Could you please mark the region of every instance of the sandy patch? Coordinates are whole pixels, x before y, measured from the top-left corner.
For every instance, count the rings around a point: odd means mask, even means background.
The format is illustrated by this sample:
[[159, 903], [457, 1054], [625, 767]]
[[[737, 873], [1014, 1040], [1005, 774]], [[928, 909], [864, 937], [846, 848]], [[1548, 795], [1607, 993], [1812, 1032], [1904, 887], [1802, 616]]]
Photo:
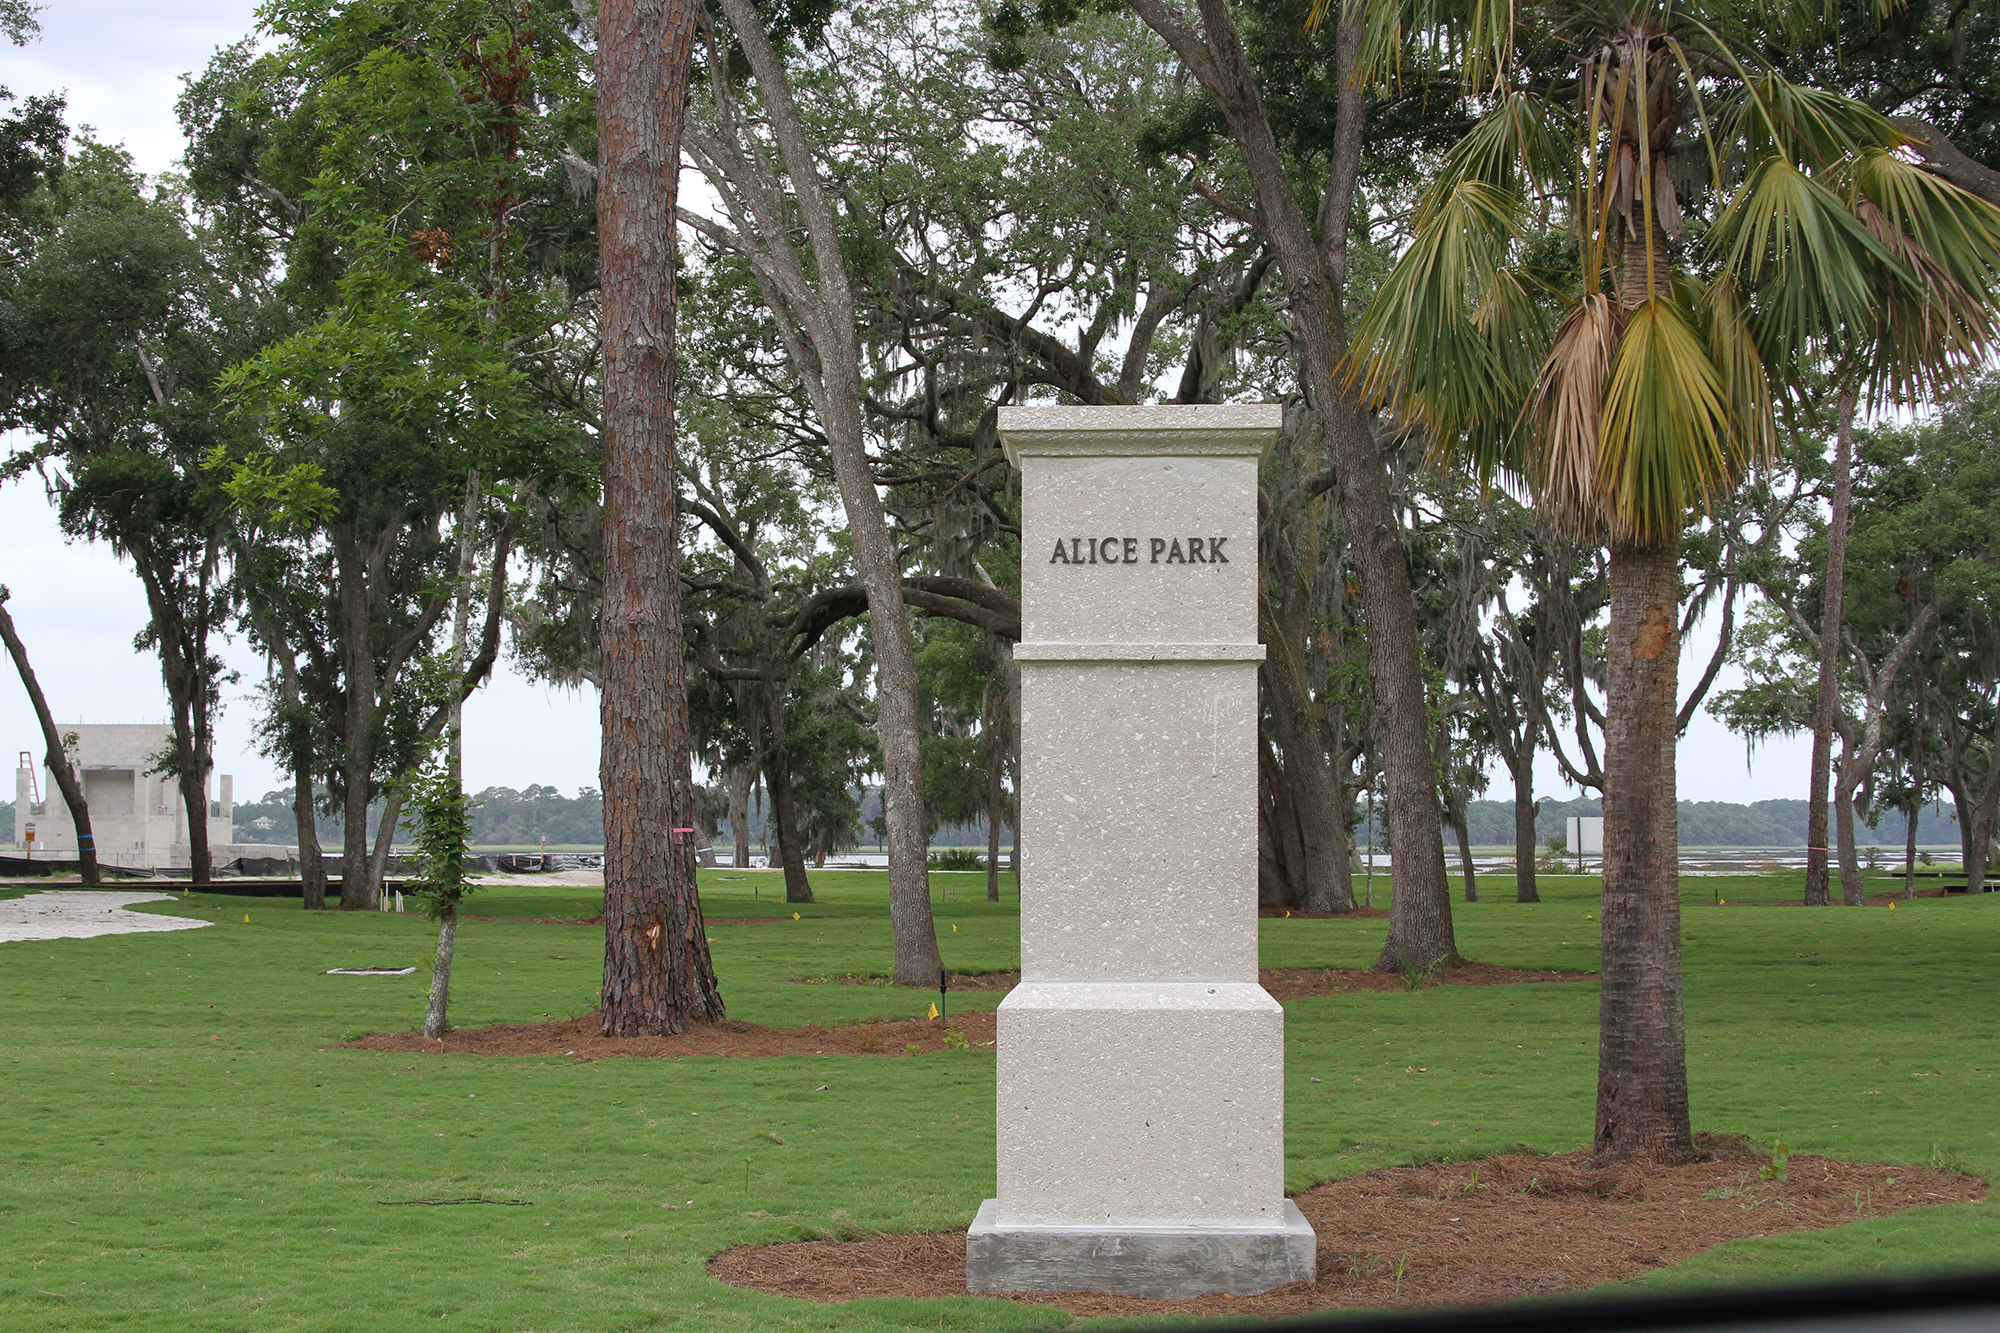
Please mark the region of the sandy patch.
[[0, 942], [85, 938], [104, 935], [176, 931], [210, 926], [212, 921], [130, 912], [124, 909], [138, 903], [173, 900], [173, 895], [145, 892], [79, 889], [42, 891], [19, 899], [0, 900]]

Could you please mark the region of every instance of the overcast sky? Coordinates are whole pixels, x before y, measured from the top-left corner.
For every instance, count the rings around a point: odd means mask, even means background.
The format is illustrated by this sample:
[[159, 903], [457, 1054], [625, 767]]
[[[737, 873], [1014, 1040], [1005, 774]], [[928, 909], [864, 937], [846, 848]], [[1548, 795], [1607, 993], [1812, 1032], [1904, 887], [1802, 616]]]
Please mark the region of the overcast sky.
[[[64, 542], [38, 480], [0, 488], [0, 577], [14, 594], [9, 605], [55, 711], [63, 721], [114, 722], [164, 721], [168, 711], [156, 658], [131, 646], [148, 619], [137, 579], [107, 548]], [[70, 124], [93, 126], [101, 140], [124, 143], [147, 173], [173, 167], [181, 147], [173, 110], [183, 74], [200, 69], [214, 50], [250, 32], [255, 5], [227, 0], [54, 0], [43, 11], [43, 36], [29, 47], [0, 49], [0, 84], [18, 96], [55, 91], [67, 94]], [[598, 741], [596, 695], [549, 690], [502, 666], [498, 678], [466, 708], [466, 777], [469, 786], [550, 784], [568, 793], [597, 783]], [[1747, 766], [1742, 743], [1704, 713], [1693, 724], [1679, 751], [1680, 794], [1683, 799], [1742, 801], [1804, 797], [1808, 746], [1796, 741], [1766, 745]], [[272, 764], [253, 750], [256, 707], [251, 692], [263, 668], [239, 643], [224, 650], [243, 680], [226, 689], [216, 748], [217, 772], [235, 774], [238, 799], [253, 798], [285, 782]], [[0, 670], [0, 717], [8, 750], [43, 749], [25, 694], [12, 670]], [[1684, 680], [1697, 676], [1714, 641], [1697, 630], [1682, 668]], [[1545, 760], [1537, 794], [1570, 795]], [[1504, 773], [1496, 773], [1489, 797], [1511, 797]]]

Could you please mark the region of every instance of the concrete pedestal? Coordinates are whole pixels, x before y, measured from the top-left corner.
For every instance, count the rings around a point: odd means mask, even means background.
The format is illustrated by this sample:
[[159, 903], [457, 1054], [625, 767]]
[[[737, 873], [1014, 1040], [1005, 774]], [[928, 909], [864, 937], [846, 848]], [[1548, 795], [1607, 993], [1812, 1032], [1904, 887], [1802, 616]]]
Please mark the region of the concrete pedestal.
[[1257, 591], [1257, 464], [1281, 422], [1277, 407], [1003, 408], [1001, 436], [1023, 476], [1024, 638], [1014, 652], [1022, 677], [1022, 982], [998, 1009], [998, 1195], [982, 1207], [968, 1237], [968, 1287], [975, 1291], [1091, 1290], [1166, 1297], [1255, 1292], [1314, 1277], [1314, 1233], [1283, 1195], [1283, 1010], [1257, 983], [1256, 859]]

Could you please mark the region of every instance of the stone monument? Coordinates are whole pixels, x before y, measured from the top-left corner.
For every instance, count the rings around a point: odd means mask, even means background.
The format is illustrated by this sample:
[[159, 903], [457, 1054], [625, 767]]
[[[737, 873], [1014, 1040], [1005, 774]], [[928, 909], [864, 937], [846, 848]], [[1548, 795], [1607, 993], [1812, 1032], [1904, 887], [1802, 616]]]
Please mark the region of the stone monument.
[[983, 1203], [968, 1235], [967, 1287], [974, 1291], [1098, 1291], [1171, 1298], [1221, 1292], [1247, 1294], [1315, 1277], [1315, 1233], [1283, 1191], [1283, 1010], [1259, 984], [1256, 897], [1258, 668], [1258, 462], [1282, 424], [1277, 405], [1001, 409], [999, 431], [1023, 483], [1021, 695], [1022, 980], [998, 1009], [997, 1197]]

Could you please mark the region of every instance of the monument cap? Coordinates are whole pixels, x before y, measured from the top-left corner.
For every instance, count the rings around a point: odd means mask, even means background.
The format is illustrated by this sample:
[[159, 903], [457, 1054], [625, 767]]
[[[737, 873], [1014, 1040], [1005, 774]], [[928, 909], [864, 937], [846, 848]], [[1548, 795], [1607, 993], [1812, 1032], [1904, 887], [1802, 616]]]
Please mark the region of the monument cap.
[[1008, 462], [1019, 468], [1021, 456], [1262, 456], [1283, 428], [1283, 407], [1277, 403], [1208, 405], [1092, 406], [1031, 405], [998, 409], [998, 429]]

